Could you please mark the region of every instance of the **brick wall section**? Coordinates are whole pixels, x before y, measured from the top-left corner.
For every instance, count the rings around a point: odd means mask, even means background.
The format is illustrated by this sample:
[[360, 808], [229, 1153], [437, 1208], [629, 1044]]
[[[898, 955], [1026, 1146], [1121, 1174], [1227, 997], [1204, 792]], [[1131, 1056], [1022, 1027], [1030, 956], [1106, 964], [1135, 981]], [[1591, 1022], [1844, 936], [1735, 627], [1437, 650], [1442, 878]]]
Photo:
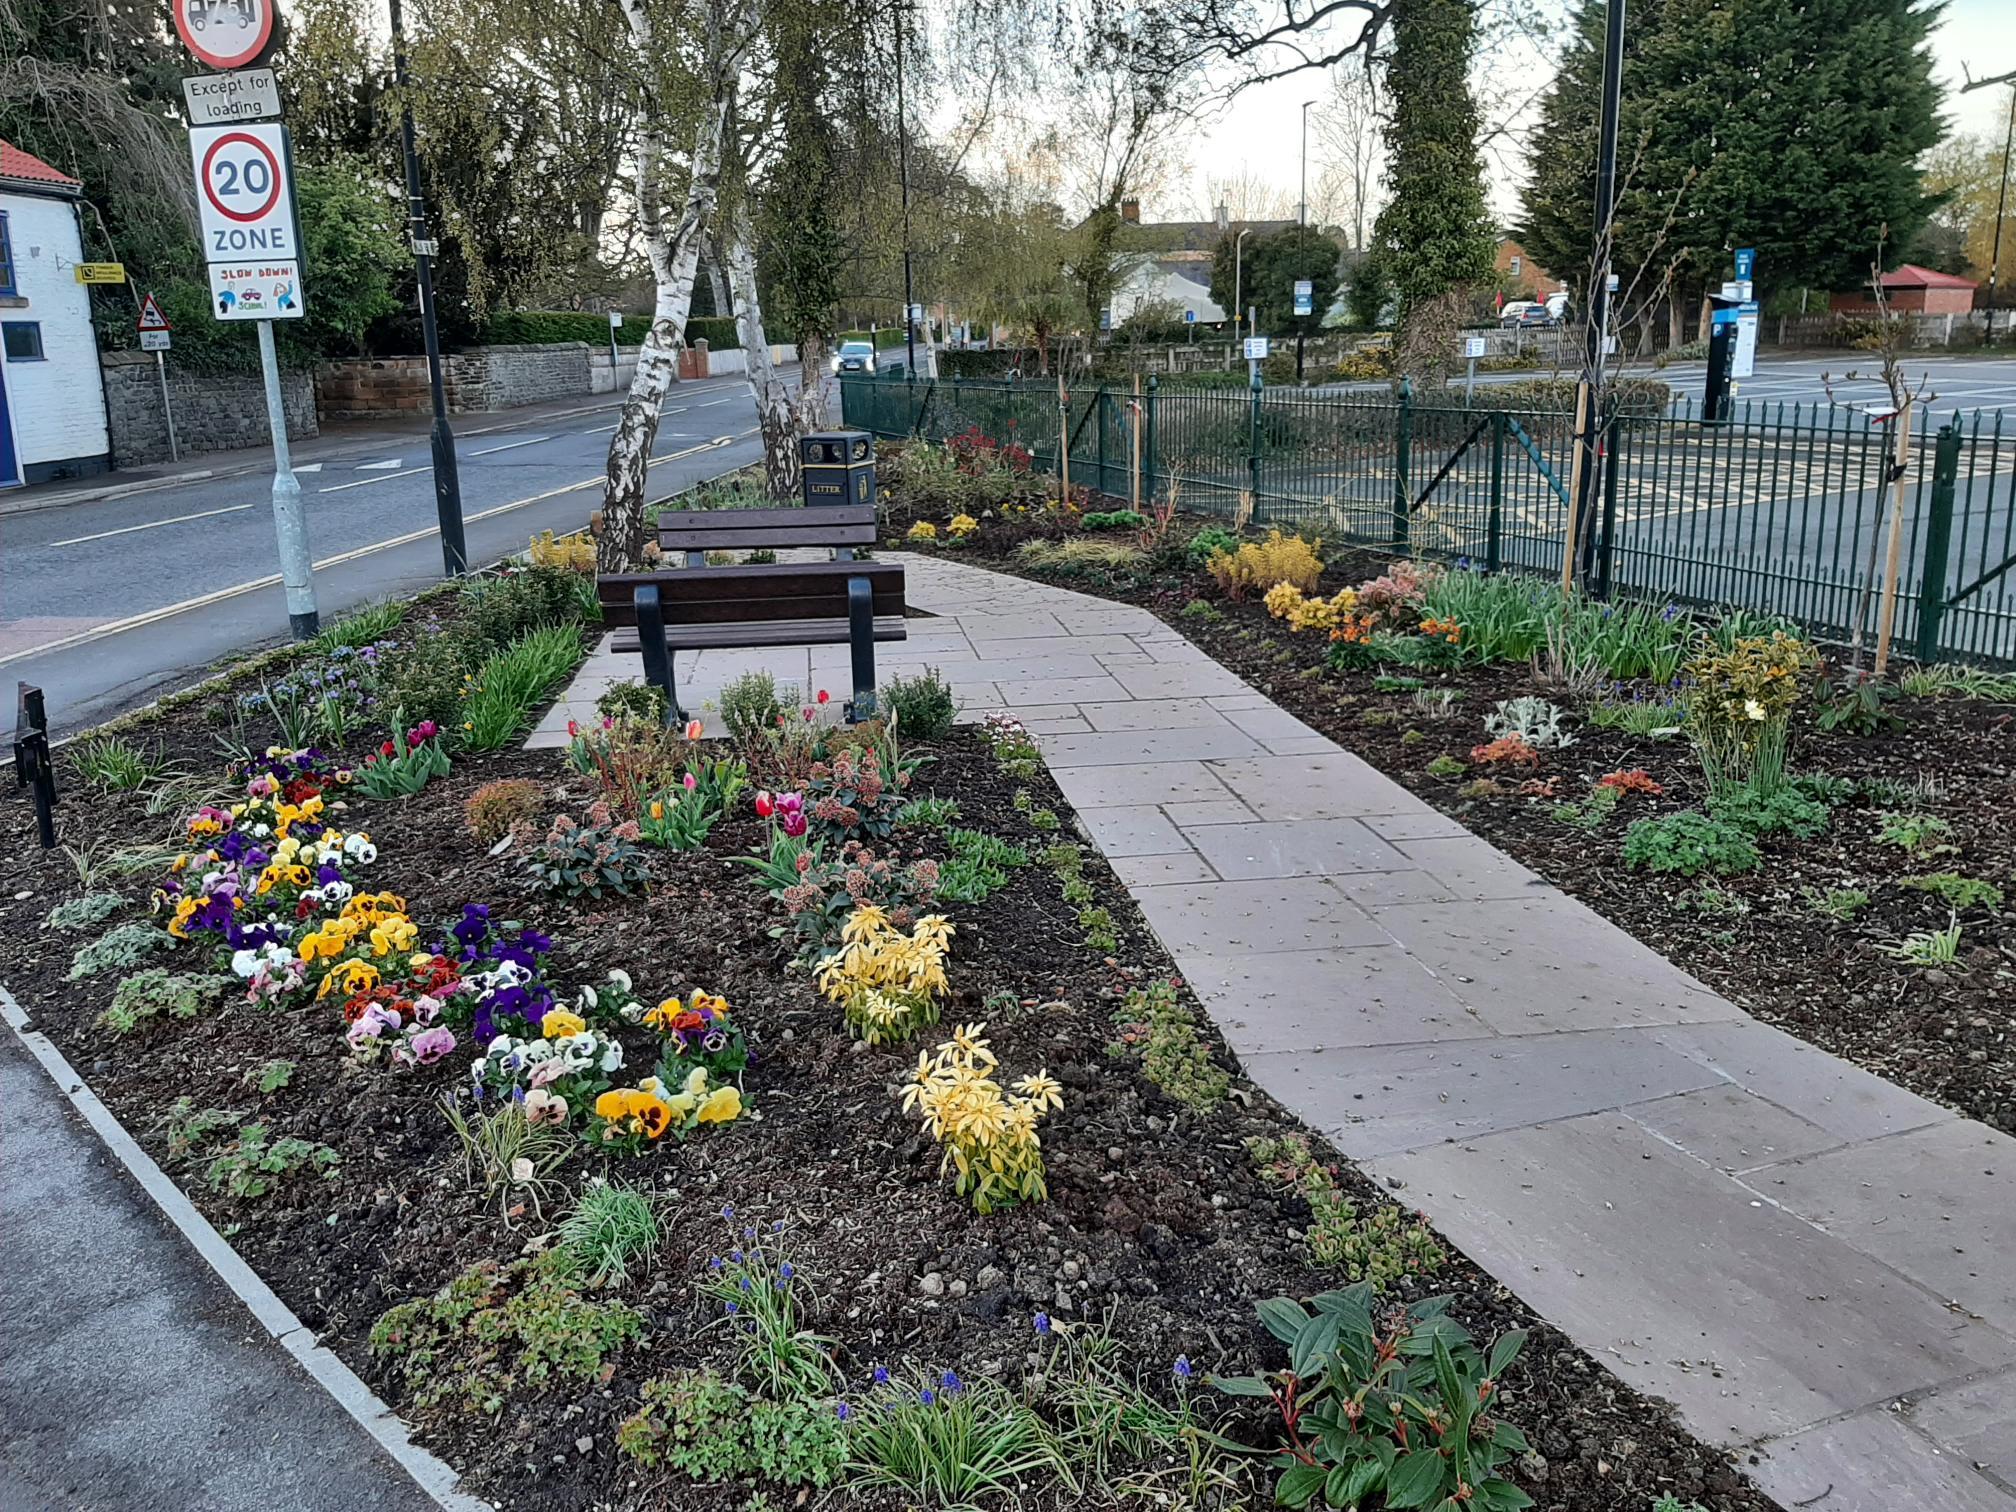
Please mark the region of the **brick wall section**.
[[[591, 392], [591, 349], [584, 343], [541, 345], [503, 345], [473, 348], [444, 358], [444, 387], [451, 414], [498, 410]], [[385, 418], [430, 411], [427, 365], [423, 356], [345, 359], [324, 364], [316, 374], [318, 404], [325, 420]]]
[[[263, 381], [258, 373], [179, 373], [171, 353], [168, 359], [169, 386], [177, 439], [183, 455], [269, 444]], [[168, 429], [153, 355], [130, 351], [101, 354], [114, 466], [124, 468], [169, 460]], [[306, 372], [282, 372], [282, 397], [291, 438], [314, 437], [319, 431], [314, 382]]]

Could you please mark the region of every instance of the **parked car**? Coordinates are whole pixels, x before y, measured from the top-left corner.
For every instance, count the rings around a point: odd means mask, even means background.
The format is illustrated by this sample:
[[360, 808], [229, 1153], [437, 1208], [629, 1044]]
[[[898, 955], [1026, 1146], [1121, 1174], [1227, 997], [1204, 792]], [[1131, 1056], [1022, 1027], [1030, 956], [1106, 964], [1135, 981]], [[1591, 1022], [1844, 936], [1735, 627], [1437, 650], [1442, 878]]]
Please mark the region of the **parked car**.
[[1502, 328], [1543, 328], [1554, 323], [1545, 305], [1533, 301], [1522, 300], [1509, 302], [1500, 312], [1499, 322]]
[[1567, 319], [1569, 296], [1565, 290], [1545, 296], [1544, 307], [1551, 321], [1557, 325], [1565, 323]]
[[841, 343], [832, 360], [832, 368], [835, 373], [861, 372], [871, 374], [876, 372], [876, 353], [872, 343], [865, 341], [849, 341]]

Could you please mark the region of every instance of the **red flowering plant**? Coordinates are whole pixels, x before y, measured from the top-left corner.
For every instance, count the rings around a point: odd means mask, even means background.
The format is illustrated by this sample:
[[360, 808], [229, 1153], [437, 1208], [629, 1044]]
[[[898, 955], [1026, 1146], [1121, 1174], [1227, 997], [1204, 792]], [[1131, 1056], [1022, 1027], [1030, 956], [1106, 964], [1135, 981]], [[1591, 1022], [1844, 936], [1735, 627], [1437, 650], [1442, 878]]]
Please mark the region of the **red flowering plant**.
[[1612, 789], [1621, 795], [1634, 793], [1648, 796], [1662, 796], [1665, 789], [1643, 769], [1615, 770], [1598, 778], [1596, 784], [1597, 788]]
[[881, 743], [886, 749], [841, 750], [828, 760], [815, 762], [807, 775], [804, 799], [816, 837], [843, 840], [888, 838], [905, 803], [912, 773], [910, 766], [894, 755], [892, 740]]
[[881, 856], [855, 839], [844, 842], [836, 859], [826, 857], [822, 847], [801, 848], [792, 859], [789, 876], [768, 876], [770, 895], [784, 905], [788, 922], [772, 931], [780, 937], [788, 932], [797, 939], [799, 959], [816, 964], [837, 950], [845, 923], [858, 907], [871, 904], [882, 910], [896, 927], [906, 929], [935, 902], [940, 879], [940, 863], [925, 857], [906, 862], [894, 855]]
[[433, 720], [424, 720], [406, 731], [403, 739], [387, 738], [356, 773], [356, 786], [364, 796], [378, 801], [417, 794], [433, 779], [449, 774], [450, 762], [443, 745], [441, 731]]
[[1520, 735], [1512, 733], [1472, 748], [1470, 754], [1471, 760], [1483, 765], [1507, 765], [1517, 767], [1528, 767], [1538, 765], [1540, 753]]

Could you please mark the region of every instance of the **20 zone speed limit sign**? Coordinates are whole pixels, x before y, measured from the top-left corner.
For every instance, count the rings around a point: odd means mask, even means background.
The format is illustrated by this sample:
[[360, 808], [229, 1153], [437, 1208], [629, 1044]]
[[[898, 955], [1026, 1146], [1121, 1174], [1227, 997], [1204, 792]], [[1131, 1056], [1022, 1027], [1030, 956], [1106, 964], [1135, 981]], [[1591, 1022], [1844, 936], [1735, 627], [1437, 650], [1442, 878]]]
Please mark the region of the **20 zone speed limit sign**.
[[246, 124], [192, 130], [190, 134], [206, 262], [251, 258], [290, 259], [299, 257], [286, 130], [278, 124]]

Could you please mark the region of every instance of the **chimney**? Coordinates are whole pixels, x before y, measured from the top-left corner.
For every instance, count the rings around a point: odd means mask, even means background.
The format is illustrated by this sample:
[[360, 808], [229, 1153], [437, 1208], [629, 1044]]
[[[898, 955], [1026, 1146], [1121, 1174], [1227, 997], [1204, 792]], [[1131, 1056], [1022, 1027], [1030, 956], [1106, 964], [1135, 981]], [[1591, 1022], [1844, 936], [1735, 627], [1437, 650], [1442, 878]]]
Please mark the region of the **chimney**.
[[1216, 208], [1216, 227], [1222, 233], [1229, 229], [1229, 207], [1221, 202]]
[[1140, 223], [1140, 207], [1138, 199], [1127, 198], [1120, 201], [1120, 212], [1123, 222], [1135, 224]]

